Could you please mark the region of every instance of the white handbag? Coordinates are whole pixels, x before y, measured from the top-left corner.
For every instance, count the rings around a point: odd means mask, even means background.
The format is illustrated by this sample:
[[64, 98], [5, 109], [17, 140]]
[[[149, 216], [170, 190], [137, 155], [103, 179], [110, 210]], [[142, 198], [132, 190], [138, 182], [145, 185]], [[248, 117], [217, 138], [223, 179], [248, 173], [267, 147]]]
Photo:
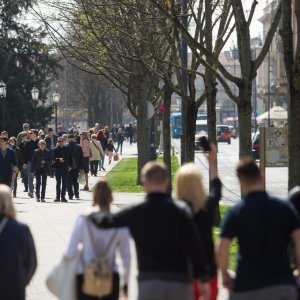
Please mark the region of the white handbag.
[[61, 260], [52, 270], [49, 274], [46, 279], [46, 284], [50, 292], [57, 296], [59, 300], [77, 300], [76, 293], [76, 270], [80, 259], [82, 254], [82, 245], [73, 257], [69, 258], [64, 256]]

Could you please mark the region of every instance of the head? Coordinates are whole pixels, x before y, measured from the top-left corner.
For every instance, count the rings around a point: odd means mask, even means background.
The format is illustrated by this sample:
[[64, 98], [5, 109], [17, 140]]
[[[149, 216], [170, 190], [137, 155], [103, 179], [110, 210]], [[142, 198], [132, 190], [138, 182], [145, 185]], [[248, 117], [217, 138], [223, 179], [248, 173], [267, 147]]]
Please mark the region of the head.
[[62, 136], [60, 137], [58, 137], [57, 141], [58, 147], [61, 147], [61, 149], [64, 145], [64, 140]]
[[95, 133], [94, 128], [90, 128], [89, 131], [90, 136]]
[[122, 132], [122, 128], [120, 128], [122, 127], [118, 128], [118, 133], [121, 134]]
[[1, 136], [7, 137], [8, 139], [8, 132], [6, 131], [2, 131], [1, 134]]
[[8, 142], [8, 138], [5, 136], [0, 136], [0, 148], [2, 149], [6, 149], [7, 147]]
[[97, 135], [96, 134], [92, 134], [91, 137], [94, 141], [97, 137]]
[[30, 125], [28, 123], [24, 123], [23, 126], [23, 131], [29, 131], [30, 129]]
[[48, 128], [48, 134], [51, 138], [54, 134], [54, 130], [52, 128]]
[[109, 145], [110, 144], [114, 143], [113, 142], [113, 141], [110, 137], [108, 140]]
[[70, 142], [74, 142], [75, 138], [73, 134], [69, 134], [68, 137], [68, 141]]
[[102, 209], [100, 210], [109, 211], [110, 209], [110, 204], [111, 204], [113, 200], [112, 191], [108, 183], [105, 179], [100, 179], [96, 184], [93, 189], [93, 206], [98, 206]]
[[236, 168], [237, 176], [239, 180], [241, 189], [241, 192], [244, 196], [251, 192], [259, 191], [263, 191], [264, 189], [264, 179], [261, 175], [260, 171], [255, 161], [252, 157], [247, 157], [240, 160]]
[[288, 196], [289, 201], [293, 204], [299, 213], [300, 213], [300, 186], [296, 186], [290, 190]]
[[16, 146], [17, 145], [17, 141], [16, 137], [13, 136], [9, 138], [9, 144], [12, 146]]
[[85, 139], [89, 140], [88, 133], [87, 131], [83, 131], [83, 133], [82, 131], [80, 135], [81, 139], [81, 140], [85, 140]]
[[22, 134], [22, 141], [24, 141], [24, 142], [29, 140], [29, 133], [27, 131], [23, 131]]
[[39, 149], [43, 151], [44, 149], [45, 151], [46, 146], [46, 142], [43, 140], [39, 140], [38, 147], [39, 145]]
[[68, 144], [68, 135], [67, 134], [63, 134], [62, 136], [64, 143], [64, 144]]
[[15, 219], [16, 215], [16, 212], [13, 203], [11, 195], [11, 190], [8, 186], [1, 184], [0, 185], [0, 215], [3, 216], [13, 218]]
[[29, 133], [30, 137], [31, 140], [36, 141], [38, 137], [38, 130], [36, 129], [31, 129]]
[[145, 164], [141, 171], [141, 180], [145, 190], [149, 193], [150, 192], [159, 192], [163, 193], [167, 192], [169, 183], [169, 179], [167, 166], [163, 163], [158, 162], [154, 161], [152, 161]]
[[175, 194], [176, 198], [182, 200], [186, 201], [191, 204], [193, 212], [196, 213], [200, 210], [204, 208], [205, 203], [207, 196], [202, 181], [202, 177], [201, 173], [194, 163], [188, 163], [181, 167], [177, 172], [175, 176]]

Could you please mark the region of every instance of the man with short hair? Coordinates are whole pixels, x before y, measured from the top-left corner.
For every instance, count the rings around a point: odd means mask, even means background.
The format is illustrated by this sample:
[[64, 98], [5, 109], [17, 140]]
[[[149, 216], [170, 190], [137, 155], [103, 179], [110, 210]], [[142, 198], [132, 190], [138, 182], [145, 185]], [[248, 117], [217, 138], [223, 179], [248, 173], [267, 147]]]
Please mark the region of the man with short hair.
[[[287, 203], [280, 200], [272, 196], [265, 192], [264, 179], [261, 175], [260, 171], [253, 158], [241, 159], [237, 167], [237, 174], [240, 184], [242, 196], [242, 201], [229, 209], [223, 221], [217, 253], [217, 261], [222, 273], [224, 286], [228, 288], [232, 293], [231, 300], [278, 300], [282, 299], [297, 300], [295, 281], [289, 262], [288, 247], [291, 238], [295, 246], [296, 263], [299, 270], [300, 266], [300, 220], [294, 208]], [[238, 240], [239, 247], [238, 262], [237, 272], [234, 281], [227, 270], [228, 266], [228, 258], [230, 243], [235, 236]]]
[[24, 161], [23, 168], [27, 170], [28, 180], [28, 186], [29, 192], [28, 190], [28, 195], [31, 199], [34, 196], [33, 191], [34, 190], [33, 181], [34, 177], [31, 172], [31, 164], [33, 153], [35, 150], [39, 148], [38, 143], [39, 142], [38, 135], [38, 130], [36, 129], [32, 129], [29, 134], [30, 134], [30, 140], [24, 144]]
[[[58, 136], [55, 134], [53, 129], [52, 128], [48, 128], [48, 134], [45, 138], [46, 145], [47, 149], [51, 151], [52, 159], [54, 155], [54, 149], [55, 149], [57, 144], [57, 140]], [[54, 169], [50, 167], [50, 174], [49, 174], [52, 179], [54, 176]]]
[[23, 134], [25, 132], [29, 133], [30, 127], [31, 126], [27, 123], [24, 123], [22, 129], [23, 127], [23, 131], [19, 132], [17, 136], [17, 145], [18, 147], [21, 142], [22, 142]]
[[5, 184], [11, 188], [12, 181], [15, 180], [18, 169], [17, 166], [17, 161], [16, 154], [14, 150], [8, 147], [8, 138], [6, 137], [0, 136], [0, 184]]
[[140, 204], [126, 208], [115, 214], [107, 214], [103, 212], [91, 214], [92, 221], [101, 228], [124, 227], [128, 226], [136, 245], [139, 274], [138, 280], [139, 288], [139, 300], [150, 300], [154, 299], [159, 300], [176, 299], [193, 300], [193, 289], [192, 282], [194, 278], [198, 278], [202, 285], [203, 299], [209, 299], [209, 284], [206, 282], [209, 276], [209, 272], [201, 240], [194, 223], [192, 214], [188, 206], [181, 202], [176, 202], [171, 198], [167, 192], [169, 185], [168, 171], [166, 165], [158, 162], [149, 162], [143, 167], [141, 175], [142, 182], [147, 194], [144, 202]]

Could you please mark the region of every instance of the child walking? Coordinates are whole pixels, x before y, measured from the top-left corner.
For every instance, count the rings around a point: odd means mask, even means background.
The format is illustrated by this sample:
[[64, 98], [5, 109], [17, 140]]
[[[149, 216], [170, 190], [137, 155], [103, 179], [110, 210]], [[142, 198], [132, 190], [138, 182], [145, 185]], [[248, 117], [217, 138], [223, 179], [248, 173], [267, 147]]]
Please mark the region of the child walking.
[[107, 155], [109, 158], [109, 163], [110, 165], [113, 155], [113, 151], [117, 152], [114, 146], [113, 141], [110, 137], [108, 140], [107, 149]]

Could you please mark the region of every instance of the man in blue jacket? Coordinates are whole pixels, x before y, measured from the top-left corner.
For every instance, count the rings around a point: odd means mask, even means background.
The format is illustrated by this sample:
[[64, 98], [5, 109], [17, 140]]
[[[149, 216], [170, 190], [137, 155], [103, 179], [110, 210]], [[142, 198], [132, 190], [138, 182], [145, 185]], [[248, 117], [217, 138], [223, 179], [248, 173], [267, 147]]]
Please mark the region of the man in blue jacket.
[[17, 165], [17, 161], [15, 151], [9, 148], [8, 145], [8, 138], [6, 137], [0, 136], [0, 147], [1, 151], [0, 158], [0, 183], [5, 184], [11, 187], [12, 180], [16, 179], [16, 175], [18, 170]]

